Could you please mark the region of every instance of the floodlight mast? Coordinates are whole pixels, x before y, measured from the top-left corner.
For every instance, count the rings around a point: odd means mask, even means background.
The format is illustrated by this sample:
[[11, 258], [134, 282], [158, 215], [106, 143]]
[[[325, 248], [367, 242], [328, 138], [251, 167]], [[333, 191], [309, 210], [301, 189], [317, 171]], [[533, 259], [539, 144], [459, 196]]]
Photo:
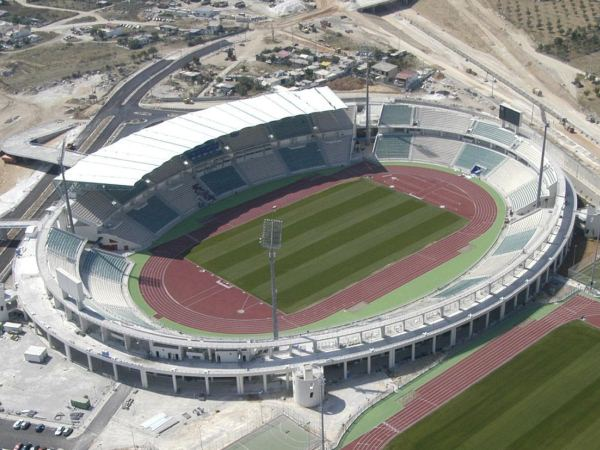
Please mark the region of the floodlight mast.
[[63, 140], [59, 161], [60, 171], [61, 171], [62, 187], [64, 190], [65, 199], [67, 214], [69, 232], [75, 233], [73, 219], [69, 196], [68, 191], [69, 189], [65, 177], [64, 159], [65, 153], [65, 144]]
[[271, 286], [272, 319], [273, 327], [273, 337], [276, 341], [279, 335], [277, 311], [277, 293], [275, 281], [275, 262], [277, 250], [281, 249], [282, 241], [282, 233], [283, 221], [275, 219], [265, 219], [263, 223], [262, 235], [260, 241], [262, 247], [268, 250], [268, 255], [270, 268]]

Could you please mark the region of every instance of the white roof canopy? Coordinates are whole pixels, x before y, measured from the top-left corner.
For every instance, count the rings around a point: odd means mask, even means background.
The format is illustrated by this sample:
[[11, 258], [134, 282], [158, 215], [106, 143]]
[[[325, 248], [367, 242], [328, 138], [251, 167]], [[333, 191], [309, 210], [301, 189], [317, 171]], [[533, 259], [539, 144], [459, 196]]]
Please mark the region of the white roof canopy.
[[299, 91], [284, 90], [252, 98], [231, 102], [180, 116], [134, 133], [87, 156], [65, 172], [65, 177], [68, 182], [73, 182], [127, 186], [132, 186], [146, 175], [174, 157], [205, 143], [243, 129], [295, 116], [346, 108], [345, 104], [327, 86]]

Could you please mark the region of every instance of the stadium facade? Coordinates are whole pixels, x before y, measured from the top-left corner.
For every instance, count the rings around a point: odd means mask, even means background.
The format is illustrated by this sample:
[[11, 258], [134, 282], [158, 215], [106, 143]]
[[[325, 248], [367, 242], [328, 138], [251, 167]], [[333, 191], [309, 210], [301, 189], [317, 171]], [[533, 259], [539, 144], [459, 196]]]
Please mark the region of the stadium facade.
[[[176, 392], [184, 383], [209, 394], [218, 380], [241, 394], [256, 389], [267, 391], [278, 383], [289, 387], [294, 374], [308, 365], [324, 367], [326, 379], [347, 378], [349, 373], [368, 373], [449, 348], [479, 332], [535, 297], [563, 261], [569, 247], [575, 219], [576, 195], [567, 177], [550, 161], [545, 162], [538, 193], [540, 150], [530, 139], [501, 127], [492, 119], [451, 109], [423, 104], [395, 104], [383, 105], [373, 152], [366, 153], [356, 140], [356, 109], [348, 107], [328, 88], [276, 93], [190, 113], [136, 133], [90, 155], [65, 173], [73, 201], [75, 232], [68, 231], [64, 203], [50, 208], [36, 234], [25, 238], [13, 267], [21, 306], [50, 345], [65, 354], [67, 358], [119, 380], [132, 380], [147, 389], [168, 382]], [[464, 177], [480, 177], [502, 197], [508, 210], [502, 232], [484, 257], [449, 285], [433, 287], [428, 295], [380, 315], [330, 328], [291, 333], [276, 341], [266, 337], [215, 336], [195, 329], [188, 332], [169, 329], [134, 305], [129, 290], [132, 262], [126, 257], [131, 251], [144, 249], [188, 215], [265, 182], [321, 168], [348, 166], [367, 159], [387, 164], [419, 163], [449, 170]]]

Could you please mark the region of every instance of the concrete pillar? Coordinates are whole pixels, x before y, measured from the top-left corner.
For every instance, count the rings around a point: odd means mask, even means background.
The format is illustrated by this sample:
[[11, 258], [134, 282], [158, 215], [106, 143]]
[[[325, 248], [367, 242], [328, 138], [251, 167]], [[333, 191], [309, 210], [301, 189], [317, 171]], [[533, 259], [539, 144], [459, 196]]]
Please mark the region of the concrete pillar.
[[127, 351], [129, 351], [131, 347], [131, 337], [127, 335], [123, 335], [124, 346]]
[[371, 355], [368, 355], [367, 358], [367, 374], [371, 374]]
[[69, 362], [72, 362], [72, 358], [71, 349], [69, 345], [65, 343], [65, 351], [66, 357]]
[[344, 380], [347, 380], [348, 378], [348, 366], [347, 361], [344, 361], [343, 364], [343, 376]]
[[93, 372], [93, 365], [92, 356], [89, 354], [87, 354], [88, 370], [91, 372]]
[[285, 381], [286, 385], [286, 389], [288, 389], [289, 391], [290, 385], [290, 372], [286, 372]]
[[435, 354], [436, 352], [436, 343], [437, 337], [435, 334], [432, 338], [432, 354]]
[[385, 339], [386, 335], [385, 326], [382, 326], [380, 330], [382, 340], [383, 339]]
[[[291, 358], [293, 355], [293, 347], [294, 349], [293, 345], [290, 344], [289, 347], [288, 354]], [[338, 342], [338, 347], [339, 345], [339, 340]]]
[[86, 319], [81, 316], [79, 316], [80, 329], [85, 333], [86, 332], [87, 332], [88, 327], [88, 323]]
[[243, 395], [244, 393], [244, 381], [243, 379], [244, 377], [240, 375], [236, 376], [237, 391], [238, 395]]
[[103, 343], [106, 343], [109, 338], [109, 332], [106, 328], [101, 326], [100, 329], [101, 335], [101, 339]]
[[411, 347], [411, 359], [413, 362], [416, 358], [416, 343], [413, 343]]
[[273, 357], [273, 347], [269, 347], [268, 350], [268, 357], [271, 358]]
[[140, 369], [141, 381], [142, 387], [147, 389], [148, 387], [148, 379], [146, 370]]
[[474, 321], [472, 319], [469, 323], [469, 330], [468, 337], [471, 338], [473, 334]]
[[176, 374], [173, 373], [172, 375], [173, 391], [174, 393], [178, 393], [178, 387], [177, 378]]
[[207, 396], [210, 395], [210, 386], [209, 379], [208, 375], [204, 377], [205, 383], [205, 391]]
[[113, 370], [114, 380], [117, 381], [118, 381], [119, 377], [118, 376], [118, 367], [116, 363], [114, 361], [112, 365], [113, 366]]
[[262, 378], [263, 380], [263, 390], [266, 394], [268, 391], [267, 375], [263, 374]]
[[514, 309], [516, 309], [518, 304], [518, 295], [515, 295], [514, 298], [513, 303]]
[[456, 345], [457, 328], [453, 328], [451, 329], [450, 340], [450, 346], [452, 347]]
[[504, 319], [506, 307], [506, 303], [502, 303], [501, 307], [500, 308], [500, 320]]
[[485, 317], [485, 328], [487, 329], [489, 327], [490, 317], [490, 313], [488, 312]]
[[396, 350], [392, 349], [389, 351], [388, 358], [388, 368], [392, 368], [395, 367], [395, 351]]

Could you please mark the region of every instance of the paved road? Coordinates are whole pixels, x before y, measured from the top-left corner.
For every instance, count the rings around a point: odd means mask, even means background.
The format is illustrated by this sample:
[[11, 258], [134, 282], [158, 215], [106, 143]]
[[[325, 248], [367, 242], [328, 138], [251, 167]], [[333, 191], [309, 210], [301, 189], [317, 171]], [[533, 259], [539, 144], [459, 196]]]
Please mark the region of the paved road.
[[74, 450], [85, 450], [89, 448], [91, 444], [104, 429], [119, 408], [124, 402], [132, 390], [131, 386], [120, 384], [109, 400], [104, 405], [86, 429], [84, 433], [78, 439], [76, 443], [73, 447]]

